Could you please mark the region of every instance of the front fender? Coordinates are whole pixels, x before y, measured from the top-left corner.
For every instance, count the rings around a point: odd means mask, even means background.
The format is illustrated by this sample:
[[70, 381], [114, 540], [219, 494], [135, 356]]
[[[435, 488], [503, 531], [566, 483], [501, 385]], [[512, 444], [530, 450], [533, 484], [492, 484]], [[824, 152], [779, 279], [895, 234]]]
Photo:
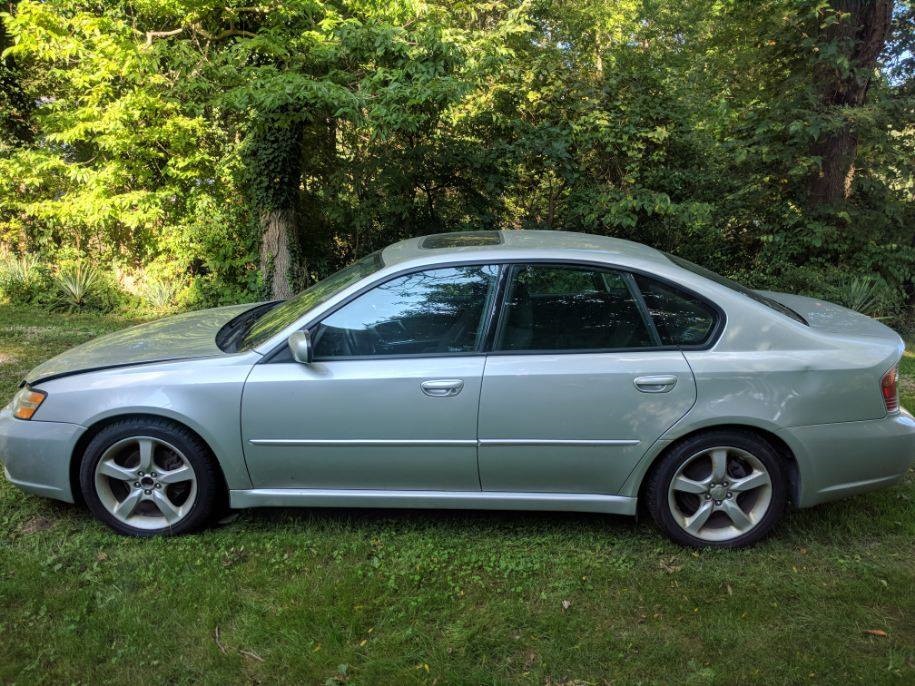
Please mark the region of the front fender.
[[35, 386], [49, 394], [34, 418], [42, 421], [78, 424], [90, 430], [94, 426], [117, 417], [141, 414], [163, 417], [183, 424], [198, 434], [210, 447], [217, 459], [230, 489], [251, 488], [251, 482], [244, 459], [240, 429], [240, 402], [245, 379], [259, 357], [255, 352], [240, 355], [103, 370], [55, 379]]

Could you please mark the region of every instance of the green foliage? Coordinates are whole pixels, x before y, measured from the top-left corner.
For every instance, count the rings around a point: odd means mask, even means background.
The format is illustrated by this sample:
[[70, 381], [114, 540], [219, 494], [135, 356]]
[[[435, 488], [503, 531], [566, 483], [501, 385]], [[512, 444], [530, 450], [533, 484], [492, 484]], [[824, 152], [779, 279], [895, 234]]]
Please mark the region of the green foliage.
[[41, 267], [40, 260], [37, 255], [27, 254], [17, 256], [10, 254], [0, 255], [0, 294], [13, 304], [33, 304], [41, 302], [47, 286], [47, 278]]
[[78, 262], [61, 269], [54, 277], [62, 305], [71, 311], [87, 308], [98, 286], [100, 280], [99, 275], [95, 268], [83, 262]]
[[[0, 244], [57, 265], [80, 253], [107, 271], [167, 270], [189, 286], [169, 299], [178, 307], [261, 299], [271, 278], [259, 253], [264, 216], [275, 211], [287, 219], [294, 286], [301, 287], [373, 249], [404, 237], [445, 230], [496, 228], [580, 230], [641, 240], [762, 286], [838, 298], [842, 283], [868, 277], [880, 284], [879, 311], [899, 317], [911, 299], [915, 269], [915, 126], [915, 81], [910, 67], [915, 23], [911, 2], [898, 2], [889, 41], [874, 74], [864, 73], [849, 60], [854, 42], [839, 30], [850, 17], [823, 0], [766, 0], [762, 2], [535, 0], [520, 1], [308, 0], [285, 2], [87, 2], [22, 0], [4, 17], [2, 125], [18, 133], [0, 138]], [[810, 185], [823, 168], [823, 142], [844, 129], [854, 131], [858, 154], [847, 200], [836, 206], [811, 201]], [[824, 77], [871, 80], [862, 106], [836, 106], [823, 97]]]

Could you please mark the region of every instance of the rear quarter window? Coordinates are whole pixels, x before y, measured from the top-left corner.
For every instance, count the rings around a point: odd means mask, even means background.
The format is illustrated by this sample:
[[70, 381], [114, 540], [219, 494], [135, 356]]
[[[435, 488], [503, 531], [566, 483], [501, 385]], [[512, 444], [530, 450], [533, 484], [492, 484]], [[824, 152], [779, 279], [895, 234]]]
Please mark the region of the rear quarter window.
[[635, 279], [663, 345], [692, 346], [702, 345], [708, 341], [714, 331], [718, 316], [711, 307], [694, 296], [675, 288], [641, 275], [635, 275]]

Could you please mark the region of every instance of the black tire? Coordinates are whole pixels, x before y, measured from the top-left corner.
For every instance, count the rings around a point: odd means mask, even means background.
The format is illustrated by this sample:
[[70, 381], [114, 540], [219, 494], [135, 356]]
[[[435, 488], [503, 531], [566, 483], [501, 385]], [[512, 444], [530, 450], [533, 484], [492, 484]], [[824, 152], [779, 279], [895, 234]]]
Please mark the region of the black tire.
[[[770, 534], [783, 515], [787, 505], [787, 480], [781, 458], [768, 441], [753, 432], [722, 429], [703, 432], [674, 445], [655, 466], [649, 476], [644, 492], [647, 507], [653, 519], [670, 539], [681, 545], [698, 548], [739, 548], [752, 546]], [[725, 462], [731, 470], [740, 469], [742, 462], [740, 450], [753, 457], [765, 467], [771, 482], [770, 498], [767, 507], [746, 532], [724, 540], [710, 540], [690, 534], [679, 522], [669, 498], [692, 497], [701, 505], [703, 499], [708, 500], [710, 495], [681, 496], [678, 492], [670, 495], [671, 482], [680, 470], [705, 451], [720, 448], [733, 448], [737, 466], [729, 456]], [[710, 515], [718, 518], [714, 523], [725, 524], [730, 518], [724, 513]], [[710, 528], [713, 523], [710, 517], [708, 521]], [[722, 517], [728, 518], [720, 523]]]
[[[153, 418], [129, 418], [107, 425], [89, 442], [83, 454], [79, 471], [80, 486], [87, 506], [94, 516], [119, 534], [140, 537], [163, 535], [179, 535], [196, 531], [208, 523], [225, 497], [222, 477], [208, 448], [199, 437], [185, 427], [165, 419]], [[175, 523], [153, 528], [132, 526], [118, 519], [102, 502], [102, 497], [111, 498], [111, 493], [101, 496], [96, 486], [96, 468], [106, 451], [118, 444], [137, 437], [150, 438], [174, 447], [194, 471], [195, 489], [189, 503], [187, 497], [181, 507], [187, 512]], [[165, 459], [179, 459], [166, 449]], [[130, 484], [125, 482], [125, 487], [129, 490]], [[165, 484], [165, 490], [173, 487]], [[153, 458], [162, 461], [162, 457]], [[107, 490], [103, 483], [102, 490]]]

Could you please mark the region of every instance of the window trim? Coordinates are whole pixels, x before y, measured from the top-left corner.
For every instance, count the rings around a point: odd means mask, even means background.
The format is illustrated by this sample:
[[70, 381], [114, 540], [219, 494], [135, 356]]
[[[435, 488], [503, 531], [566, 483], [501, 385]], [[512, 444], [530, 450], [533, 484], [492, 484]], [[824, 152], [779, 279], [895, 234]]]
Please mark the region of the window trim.
[[[405, 268], [364, 286], [337, 303], [314, 320], [306, 323], [299, 330], [313, 331], [324, 319], [370, 290], [400, 277], [424, 271], [457, 267], [490, 265], [498, 269], [492, 312], [484, 324], [485, 328], [477, 350], [460, 352], [423, 353], [359, 356], [315, 359], [319, 362], [336, 362], [377, 360], [419, 359], [486, 356], [529, 355], [606, 354], [640, 352], [697, 351], [710, 350], [719, 340], [727, 322], [726, 312], [714, 301], [690, 288], [665, 277], [643, 269], [603, 261], [568, 258], [500, 258], [488, 259], [456, 260]], [[508, 288], [508, 276], [516, 265], [539, 265], [574, 266], [618, 271], [625, 276], [638, 274], [680, 291], [700, 301], [712, 310], [716, 318], [708, 336], [701, 344], [683, 345], [663, 345], [628, 348], [600, 348], [549, 350], [522, 350], [494, 351], [495, 330], [503, 316], [505, 299]], [[293, 361], [285, 339], [255, 364], [287, 363]], [[633, 280], [633, 286], [641, 298], [641, 291]], [[655, 324], [648, 314], [652, 329]]]

